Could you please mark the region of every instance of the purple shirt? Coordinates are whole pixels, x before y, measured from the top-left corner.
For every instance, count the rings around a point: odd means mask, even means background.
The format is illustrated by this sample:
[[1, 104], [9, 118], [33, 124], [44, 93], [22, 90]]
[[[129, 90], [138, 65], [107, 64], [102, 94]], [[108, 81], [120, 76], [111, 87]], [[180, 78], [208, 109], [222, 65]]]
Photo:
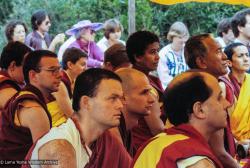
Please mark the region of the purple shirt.
[[104, 59], [104, 54], [101, 49], [97, 46], [95, 42], [91, 42], [85, 43], [79, 40], [77, 40], [70, 44], [68, 48], [72, 48], [73, 47], [78, 48], [82, 50], [86, 53], [87, 53], [88, 57], [87, 64], [88, 68], [98, 68], [102, 66]]
[[[34, 31], [29, 34], [27, 36], [25, 40], [25, 44], [35, 50], [38, 50], [43, 49], [42, 46], [42, 41], [43, 39], [40, 34], [39, 35], [37, 31]], [[50, 43], [51, 45], [52, 38], [48, 33], [45, 33], [44, 38], [46, 44], [49, 49]]]

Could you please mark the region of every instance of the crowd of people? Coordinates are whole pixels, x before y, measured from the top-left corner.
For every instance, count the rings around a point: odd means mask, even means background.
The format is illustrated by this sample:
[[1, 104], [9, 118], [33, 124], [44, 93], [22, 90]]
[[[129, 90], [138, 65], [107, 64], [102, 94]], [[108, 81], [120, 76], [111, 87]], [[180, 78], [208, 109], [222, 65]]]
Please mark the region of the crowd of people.
[[[95, 23], [88, 20], [79, 21], [63, 33], [57, 34], [54, 38], [48, 33], [52, 22], [49, 15], [45, 10], [34, 11], [31, 18], [32, 32], [28, 34], [28, 29], [25, 23], [21, 21], [11, 21], [6, 26], [5, 34], [8, 41], [1, 54], [0, 63], [0, 167], [9, 167], [38, 168], [42, 167], [81, 168], [127, 168], [131, 167], [140, 168], [216, 168], [250, 168], [250, 161], [247, 157], [250, 149], [246, 149], [246, 160], [239, 152], [238, 145], [250, 146], [250, 77], [248, 73], [250, 68], [250, 8], [239, 11], [231, 18], [222, 19], [218, 25], [216, 38], [207, 33], [190, 36], [188, 28], [183, 22], [177, 21], [172, 24], [167, 35], [169, 42], [167, 46], [161, 48], [159, 37], [154, 33], [146, 30], [142, 30], [132, 33], [125, 42], [120, 39], [124, 28], [117, 19], [110, 19], [104, 23]], [[95, 35], [97, 31], [103, 31], [103, 37], [99, 42], [95, 43]], [[65, 33], [69, 37], [65, 42]]]

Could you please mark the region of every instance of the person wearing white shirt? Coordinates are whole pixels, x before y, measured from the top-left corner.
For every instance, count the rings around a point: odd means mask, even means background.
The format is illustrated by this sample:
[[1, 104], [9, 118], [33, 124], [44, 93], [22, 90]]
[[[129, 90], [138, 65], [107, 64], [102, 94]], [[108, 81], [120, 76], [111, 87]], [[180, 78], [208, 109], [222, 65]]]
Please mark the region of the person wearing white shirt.
[[121, 40], [120, 41], [121, 34], [123, 30], [123, 27], [120, 22], [116, 19], [108, 19], [104, 24], [104, 36], [97, 44], [101, 49], [104, 52], [110, 47], [115, 44], [118, 43], [123, 43], [121, 44], [125, 45], [125, 42]]
[[225, 18], [223, 19], [219, 22], [219, 23], [217, 27], [217, 33], [218, 37], [216, 37], [216, 41], [220, 43], [220, 44], [223, 49], [229, 44], [233, 42], [235, 38], [231, 27], [231, 19], [229, 18]]
[[159, 53], [160, 58], [157, 69], [157, 72], [162, 84], [163, 89], [165, 89], [170, 81], [177, 75], [187, 70], [189, 68], [188, 67], [185, 61], [184, 54], [184, 45], [187, 40], [189, 37], [189, 33], [187, 28], [184, 23], [180, 22], [175, 22], [170, 28], [169, 32], [168, 33], [167, 38], [171, 43], [161, 49]]

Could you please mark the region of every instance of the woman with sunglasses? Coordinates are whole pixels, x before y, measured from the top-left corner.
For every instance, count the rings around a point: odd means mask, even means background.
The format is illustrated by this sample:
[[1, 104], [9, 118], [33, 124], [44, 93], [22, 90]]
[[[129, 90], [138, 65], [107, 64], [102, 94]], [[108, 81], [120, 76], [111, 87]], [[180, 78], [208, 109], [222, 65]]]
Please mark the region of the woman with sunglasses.
[[72, 48], [73, 47], [78, 48], [85, 52], [88, 56], [87, 65], [88, 68], [92, 68], [101, 67], [103, 64], [104, 58], [104, 54], [102, 50], [97, 46], [94, 40], [95, 38], [95, 32], [101, 29], [102, 29], [103, 25], [102, 23], [92, 23], [91, 21], [87, 20], [83, 20], [72, 26], [72, 28], [66, 31], [66, 34], [75, 37], [75, 40], [70, 44], [68, 48]]
[[65, 42], [64, 41], [65, 36], [63, 33], [61, 34], [56, 35], [54, 39], [48, 34], [49, 29], [51, 25], [50, 17], [46, 11], [44, 10], [38, 10], [32, 15], [31, 19], [31, 23], [33, 31], [26, 37], [25, 44], [31, 47], [36, 50], [43, 49], [47, 49], [53, 51], [55, 51], [55, 48], [57, 44]]

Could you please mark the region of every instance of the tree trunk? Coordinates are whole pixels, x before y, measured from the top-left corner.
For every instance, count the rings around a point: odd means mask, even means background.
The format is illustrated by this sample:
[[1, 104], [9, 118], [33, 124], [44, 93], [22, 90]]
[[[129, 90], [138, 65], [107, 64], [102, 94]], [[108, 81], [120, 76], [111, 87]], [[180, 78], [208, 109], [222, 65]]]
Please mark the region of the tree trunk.
[[136, 11], [135, 6], [135, 0], [128, 0], [128, 31], [129, 35], [136, 31], [135, 22], [135, 9]]

